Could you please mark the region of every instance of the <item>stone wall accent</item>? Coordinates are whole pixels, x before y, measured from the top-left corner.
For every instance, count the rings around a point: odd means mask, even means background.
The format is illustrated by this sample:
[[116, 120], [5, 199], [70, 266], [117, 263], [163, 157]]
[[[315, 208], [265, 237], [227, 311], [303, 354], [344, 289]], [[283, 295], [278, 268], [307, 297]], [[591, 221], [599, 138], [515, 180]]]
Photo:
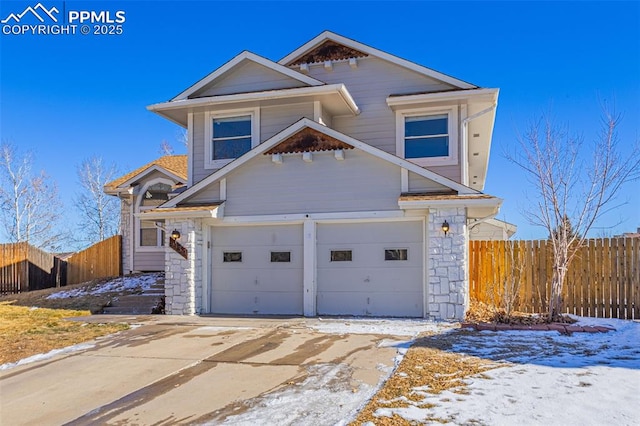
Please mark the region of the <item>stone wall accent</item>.
[[[463, 321], [469, 303], [468, 272], [468, 240], [465, 208], [446, 208], [442, 209], [430, 209], [428, 219], [428, 274], [427, 319], [434, 320]], [[445, 237], [441, 227], [445, 220], [450, 224], [450, 230]]]
[[131, 265], [131, 252], [133, 235], [131, 235], [131, 205], [132, 201], [131, 198], [120, 199], [120, 219], [119, 232], [122, 237], [122, 272], [126, 274], [133, 272], [133, 265]]
[[[202, 275], [203, 269], [202, 258], [204, 239], [203, 225], [200, 219], [168, 219], [165, 223], [166, 228], [165, 257], [165, 310], [167, 314], [176, 315], [192, 315], [201, 313], [203, 304], [203, 290]], [[187, 249], [189, 259], [186, 259], [169, 247], [168, 239], [174, 228], [182, 234], [178, 242]]]

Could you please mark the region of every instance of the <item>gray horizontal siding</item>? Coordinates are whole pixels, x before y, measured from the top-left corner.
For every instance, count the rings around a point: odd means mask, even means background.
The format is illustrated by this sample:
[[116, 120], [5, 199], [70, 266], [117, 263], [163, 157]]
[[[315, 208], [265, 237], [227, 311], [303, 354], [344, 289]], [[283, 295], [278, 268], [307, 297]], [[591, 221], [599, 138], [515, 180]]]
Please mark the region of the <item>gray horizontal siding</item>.
[[134, 270], [139, 271], [165, 271], [165, 255], [164, 250], [156, 252], [146, 252], [134, 251]]
[[193, 126], [193, 145], [192, 178], [192, 182], [195, 184], [209, 175], [212, 171], [204, 168], [205, 153], [204, 146], [204, 112], [199, 113], [194, 113]]
[[408, 177], [409, 177], [408, 181], [409, 191], [412, 192], [430, 192], [437, 191], [448, 190], [449, 188], [411, 172], [409, 172]]
[[386, 98], [392, 94], [407, 94], [451, 89], [451, 86], [383, 60], [375, 58], [359, 59], [357, 69], [352, 69], [347, 62], [335, 63], [332, 71], [327, 71], [321, 66], [312, 66], [309, 73], [311, 77], [330, 83], [344, 83], [361, 110], [361, 114], [355, 117], [348, 116], [334, 117], [332, 127], [335, 129], [395, 155], [395, 113], [386, 104]]
[[307, 103], [284, 105], [273, 107], [262, 107], [260, 113], [261, 126], [260, 135], [260, 142], [263, 142], [291, 125], [304, 117], [313, 119], [314, 109], [312, 101]]
[[184, 201], [184, 203], [202, 203], [220, 201], [220, 188], [219, 181], [215, 182], [210, 184], [205, 187], [206, 188], [201, 189], [198, 193]]
[[257, 63], [248, 60], [233, 69], [233, 70], [220, 78], [213, 84], [207, 86], [190, 97], [197, 97], [223, 95], [252, 92], [291, 88], [308, 86], [308, 85]]
[[336, 160], [331, 152], [313, 153], [313, 162], [307, 163], [302, 160], [301, 154], [283, 156], [283, 164], [274, 164], [269, 156], [259, 156], [227, 176], [227, 200], [225, 204], [225, 216], [272, 214], [313, 213], [351, 211], [398, 210], [398, 197], [400, 193], [400, 172], [398, 167], [365, 153], [355, 150], [346, 150], [344, 162]]

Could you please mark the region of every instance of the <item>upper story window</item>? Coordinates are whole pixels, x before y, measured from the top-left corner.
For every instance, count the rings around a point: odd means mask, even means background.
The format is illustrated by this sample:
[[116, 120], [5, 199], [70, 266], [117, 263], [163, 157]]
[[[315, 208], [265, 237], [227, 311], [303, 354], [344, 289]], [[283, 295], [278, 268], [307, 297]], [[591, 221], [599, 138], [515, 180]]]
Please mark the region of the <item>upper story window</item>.
[[171, 185], [163, 183], [157, 183], [148, 187], [142, 195], [141, 202], [141, 206], [158, 206], [162, 204], [168, 200], [168, 195], [172, 189]]
[[448, 114], [440, 114], [438, 115], [430, 115], [405, 117], [405, 123], [404, 127], [405, 137], [404, 148], [405, 146], [405, 158], [418, 158], [445, 157], [449, 155]]
[[251, 115], [223, 118], [213, 118], [212, 141], [212, 160], [234, 159], [242, 155], [251, 149]]
[[249, 151], [259, 143], [259, 109], [227, 111], [222, 113], [214, 112], [207, 113], [205, 120], [205, 168], [212, 169], [220, 168]]
[[456, 108], [446, 109], [430, 109], [406, 110], [400, 110], [396, 112], [396, 147], [397, 155], [422, 166], [447, 165], [454, 165], [458, 163], [457, 116]]

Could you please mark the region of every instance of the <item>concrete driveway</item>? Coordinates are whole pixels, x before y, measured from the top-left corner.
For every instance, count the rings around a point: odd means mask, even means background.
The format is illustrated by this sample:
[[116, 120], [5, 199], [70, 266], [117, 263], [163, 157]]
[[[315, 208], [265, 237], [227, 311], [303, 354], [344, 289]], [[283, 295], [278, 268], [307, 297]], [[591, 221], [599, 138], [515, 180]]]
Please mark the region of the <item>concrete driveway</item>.
[[[0, 372], [0, 423], [10, 425], [96, 424], [141, 425], [198, 424], [335, 424], [349, 419], [374, 393], [378, 384], [391, 373], [398, 348], [411, 337], [380, 334], [393, 332], [394, 328], [367, 326], [367, 322], [353, 323], [353, 330], [363, 334], [345, 333], [352, 324], [348, 320], [288, 319], [166, 317], [135, 318], [141, 326], [97, 341], [93, 347], [5, 370]], [[106, 317], [91, 317], [92, 322]], [[421, 323], [416, 321], [416, 334]]]

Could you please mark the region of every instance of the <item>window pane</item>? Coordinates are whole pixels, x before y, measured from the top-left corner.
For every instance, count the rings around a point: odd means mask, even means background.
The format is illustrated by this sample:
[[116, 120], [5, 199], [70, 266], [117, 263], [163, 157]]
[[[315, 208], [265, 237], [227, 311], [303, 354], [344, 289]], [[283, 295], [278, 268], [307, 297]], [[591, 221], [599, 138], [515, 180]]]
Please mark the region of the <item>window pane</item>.
[[332, 250], [331, 253], [331, 261], [338, 261], [336, 262], [343, 261], [352, 261], [352, 251], [350, 250]]
[[414, 158], [437, 157], [445, 157], [449, 155], [449, 139], [447, 135], [442, 137], [419, 138], [415, 139], [405, 139], [405, 158]]
[[242, 262], [242, 252], [223, 252], [223, 262]]
[[435, 115], [437, 116], [406, 117], [405, 122], [405, 137], [435, 135], [444, 135], [448, 134], [448, 115]]
[[406, 261], [408, 258], [408, 250], [406, 249], [385, 249], [385, 260], [388, 261], [395, 261], [397, 260], [402, 261]]
[[234, 117], [214, 119], [213, 122], [213, 138], [223, 138], [241, 136], [251, 136], [251, 116], [243, 116], [241, 117]]
[[140, 246], [157, 246], [157, 242], [158, 234], [157, 230], [154, 226], [153, 228], [144, 228], [140, 229]]
[[271, 262], [290, 262], [291, 260], [291, 252], [271, 252]]
[[246, 138], [226, 140], [213, 140], [213, 160], [224, 159], [234, 159], [239, 157], [247, 152], [251, 149], [251, 136]]

